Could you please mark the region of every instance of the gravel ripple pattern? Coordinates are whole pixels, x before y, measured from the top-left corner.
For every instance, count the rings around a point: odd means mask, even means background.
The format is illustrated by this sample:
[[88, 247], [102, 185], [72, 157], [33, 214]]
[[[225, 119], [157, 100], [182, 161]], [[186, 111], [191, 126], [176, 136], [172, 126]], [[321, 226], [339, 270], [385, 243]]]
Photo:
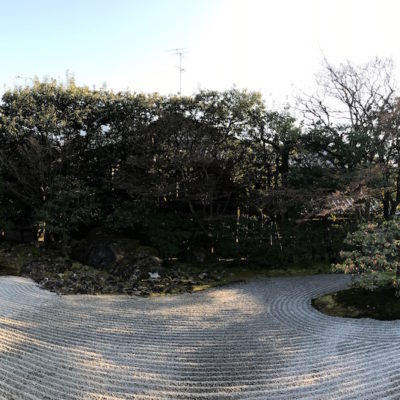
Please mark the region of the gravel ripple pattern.
[[141, 399], [280, 399], [400, 399], [400, 321], [377, 321], [369, 319], [352, 319], [329, 317], [311, 308], [311, 298], [348, 286], [349, 278], [342, 275], [321, 275], [312, 277], [273, 278], [191, 294], [146, 299], [126, 296], [59, 296], [40, 289], [29, 279], [14, 277], [0, 277], [0, 399], [36, 400], [41, 399]]

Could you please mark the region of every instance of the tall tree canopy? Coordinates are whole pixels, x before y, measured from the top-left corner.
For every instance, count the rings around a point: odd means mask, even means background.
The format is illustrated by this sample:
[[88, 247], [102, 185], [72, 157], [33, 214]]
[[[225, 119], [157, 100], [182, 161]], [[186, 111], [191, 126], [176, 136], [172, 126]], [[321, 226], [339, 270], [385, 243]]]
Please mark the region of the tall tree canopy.
[[387, 219], [394, 215], [400, 200], [399, 104], [390, 61], [375, 60], [364, 66], [345, 64], [336, 67], [327, 63], [319, 79], [319, 92], [301, 101], [305, 121], [297, 121], [287, 108], [281, 112], [267, 109], [260, 94], [236, 89], [221, 92], [203, 91], [188, 97], [151, 94], [121, 93], [77, 87], [72, 81], [63, 86], [54, 81], [36, 82], [30, 87], [16, 88], [5, 93], [0, 104], [0, 227], [5, 230], [20, 226], [45, 226], [48, 242], [62, 246], [66, 251], [73, 235], [80, 235], [97, 226], [140, 237], [159, 248], [163, 255], [185, 257], [200, 249], [210, 255], [290, 262], [306, 249], [307, 256], [334, 254], [335, 237], [342, 238], [347, 227], [333, 223], [343, 213], [353, 221], [381, 214]]

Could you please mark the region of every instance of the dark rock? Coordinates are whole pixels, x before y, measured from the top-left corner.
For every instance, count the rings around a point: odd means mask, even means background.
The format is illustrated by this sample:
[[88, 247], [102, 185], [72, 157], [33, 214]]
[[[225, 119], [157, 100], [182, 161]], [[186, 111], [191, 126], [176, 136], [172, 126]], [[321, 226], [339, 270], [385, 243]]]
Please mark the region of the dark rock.
[[[173, 266], [165, 267], [161, 259], [157, 257], [155, 250], [150, 247], [140, 246], [136, 243], [131, 241], [96, 235], [73, 246], [80, 260], [84, 261], [87, 265], [76, 262], [72, 263], [68, 260], [57, 255], [51, 259], [51, 253], [35, 255], [37, 260], [23, 263], [22, 274], [30, 277], [39, 283], [41, 287], [59, 294], [95, 294], [99, 293], [108, 294], [120, 293], [131, 295], [148, 296], [152, 293], [174, 293], [191, 292], [194, 285], [201, 283], [205, 280], [214, 279], [214, 274], [194, 272], [183, 266]], [[89, 261], [93, 266], [88, 266]]]
[[128, 295], [132, 295], [133, 293], [133, 288], [124, 288], [123, 290], [123, 294], [124, 293]]
[[126, 264], [122, 262], [116, 264], [111, 272], [114, 275], [126, 280], [133, 279], [145, 279], [149, 278], [149, 273], [153, 274], [157, 273], [161, 276], [165, 275], [165, 270], [162, 265], [162, 261], [158, 257], [150, 255], [142, 255], [130, 263]]
[[98, 240], [94, 241], [83, 241], [75, 244], [71, 247], [72, 257], [82, 263], [94, 267], [108, 270], [112, 264], [117, 260], [117, 256], [110, 239], [99, 238]]
[[157, 252], [154, 248], [147, 246], [140, 246], [138, 241], [124, 237], [117, 237], [110, 233], [95, 230], [90, 233], [87, 238], [75, 243], [71, 246], [71, 257], [84, 264], [106, 271], [127, 280], [135, 271], [135, 269], [142, 270], [146, 273], [150, 271], [160, 273], [161, 261], [157, 257]]

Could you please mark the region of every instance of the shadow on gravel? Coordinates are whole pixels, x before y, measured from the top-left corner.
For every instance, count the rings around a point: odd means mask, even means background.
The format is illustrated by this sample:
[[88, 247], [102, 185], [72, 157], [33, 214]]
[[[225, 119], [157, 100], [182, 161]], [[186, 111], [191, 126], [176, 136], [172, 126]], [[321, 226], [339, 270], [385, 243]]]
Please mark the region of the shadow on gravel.
[[285, 326], [270, 313], [271, 301], [280, 293], [279, 280], [256, 282], [217, 289], [195, 294], [148, 299], [119, 296], [57, 296], [39, 289], [24, 279], [25, 284], [17, 285], [10, 291], [0, 291], [0, 396], [23, 399], [32, 397], [54, 399], [198, 399], [297, 398], [311, 398], [310, 393], [320, 391], [322, 399], [326, 385], [336, 391], [342, 374], [341, 369], [333, 370], [334, 364], [343, 361], [334, 355], [328, 360], [324, 352], [329, 343], [320, 338], [312, 338]]
[[[126, 370], [131, 375], [129, 384], [124, 393], [127, 395], [158, 399], [165, 398], [188, 399], [205, 398], [210, 399], [245, 398], [247, 392], [251, 392], [272, 375], [278, 366], [282, 368], [290, 357], [289, 353], [281, 354], [287, 350], [282, 346], [278, 328], [268, 314], [268, 305], [261, 296], [252, 295], [249, 291], [234, 287], [229, 287], [194, 295], [187, 295], [147, 301], [140, 300], [134, 304], [144, 306], [134, 310], [130, 309], [125, 316], [121, 315], [125, 330], [120, 332], [104, 326], [95, 328], [99, 337], [106, 335], [114, 345], [119, 344], [120, 351], [126, 346], [131, 346], [131, 353], [121, 358], [121, 352], [112, 352], [110, 348], [97, 349], [102, 356], [104, 362], [117, 366], [116, 372]], [[110, 386], [107, 392], [112, 392], [117, 396], [123, 396], [122, 392], [116, 392], [114, 387]], [[115, 310], [115, 303], [109, 311]]]

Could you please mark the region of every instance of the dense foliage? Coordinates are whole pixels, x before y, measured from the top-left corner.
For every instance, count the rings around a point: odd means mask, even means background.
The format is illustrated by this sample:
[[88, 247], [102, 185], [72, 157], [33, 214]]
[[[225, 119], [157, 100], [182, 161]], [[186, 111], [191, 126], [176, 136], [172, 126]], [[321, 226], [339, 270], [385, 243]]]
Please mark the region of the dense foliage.
[[400, 297], [400, 221], [397, 216], [393, 219], [379, 224], [375, 223], [362, 224], [357, 231], [349, 234], [346, 238], [345, 242], [349, 245], [351, 250], [341, 252], [344, 262], [335, 266], [337, 270], [352, 274], [360, 278], [357, 282], [360, 286], [370, 290], [389, 284], [396, 288], [396, 295]]
[[133, 237], [155, 247], [164, 258], [196, 259], [201, 260], [213, 257], [242, 259], [267, 264], [308, 263], [319, 260], [335, 262], [343, 239], [356, 223], [380, 216], [390, 220], [400, 201], [399, 138], [398, 100], [392, 86], [389, 63], [377, 60], [361, 68], [345, 65], [335, 68], [327, 64], [319, 86], [325, 91], [301, 100], [304, 122], [297, 121], [287, 109], [281, 112], [267, 110], [260, 94], [234, 89], [222, 92], [202, 91], [190, 97], [121, 93], [77, 87], [72, 81], [65, 85], [37, 81], [30, 87], [18, 87], [5, 93], [0, 104], [0, 226], [5, 236], [19, 229], [45, 227], [47, 245], [59, 246], [67, 253], [73, 239], [81, 237], [94, 228], [102, 228]]

